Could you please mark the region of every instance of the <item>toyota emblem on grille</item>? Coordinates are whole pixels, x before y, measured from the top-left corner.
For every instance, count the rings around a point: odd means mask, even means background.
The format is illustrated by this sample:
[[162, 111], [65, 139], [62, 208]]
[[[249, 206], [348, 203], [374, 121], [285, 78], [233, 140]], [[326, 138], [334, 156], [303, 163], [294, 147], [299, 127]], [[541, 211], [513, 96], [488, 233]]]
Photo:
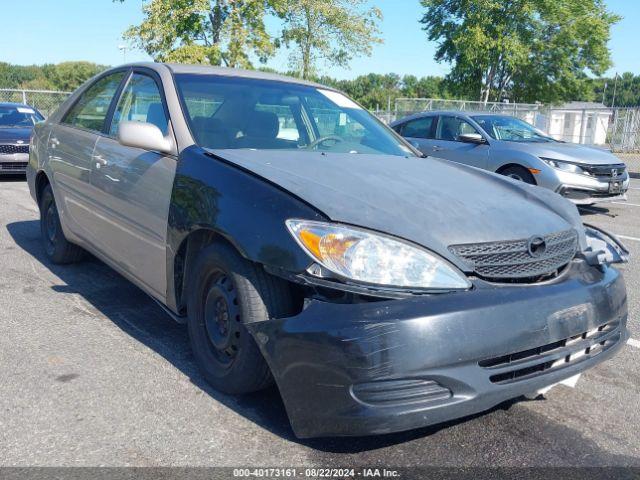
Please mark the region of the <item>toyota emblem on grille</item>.
[[22, 144], [25, 142], [22, 140], [17, 140], [17, 144]]
[[543, 255], [546, 251], [546, 246], [547, 248], [546, 242], [544, 238], [539, 236], [535, 236], [530, 238], [527, 245], [528, 249], [528, 253], [533, 257], [539, 257]]
[[618, 175], [618, 169], [612, 169], [611, 174], [612, 177], [617, 177]]

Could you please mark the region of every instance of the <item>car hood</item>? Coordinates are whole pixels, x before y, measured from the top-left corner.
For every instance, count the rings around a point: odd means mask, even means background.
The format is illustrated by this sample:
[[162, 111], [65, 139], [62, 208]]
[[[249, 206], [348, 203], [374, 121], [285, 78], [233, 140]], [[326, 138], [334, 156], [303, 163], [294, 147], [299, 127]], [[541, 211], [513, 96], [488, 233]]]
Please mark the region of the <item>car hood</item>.
[[585, 245], [582, 224], [575, 206], [555, 193], [482, 170], [438, 159], [384, 155], [324, 153], [269, 150], [210, 150], [214, 155], [250, 171], [276, 184], [312, 205], [333, 221], [364, 227], [400, 237], [431, 249], [463, 269], [464, 265], [448, 251], [450, 245], [522, 239], [575, 228], [581, 236], [581, 245]]
[[502, 148], [526, 152], [535, 156], [558, 160], [584, 164], [599, 165], [618, 164], [622, 163], [620, 159], [605, 149], [569, 143], [557, 142], [539, 143], [511, 142], [501, 141]]
[[32, 127], [0, 127], [0, 142], [5, 143], [14, 144], [21, 140], [26, 144], [29, 144], [30, 136], [32, 131]]

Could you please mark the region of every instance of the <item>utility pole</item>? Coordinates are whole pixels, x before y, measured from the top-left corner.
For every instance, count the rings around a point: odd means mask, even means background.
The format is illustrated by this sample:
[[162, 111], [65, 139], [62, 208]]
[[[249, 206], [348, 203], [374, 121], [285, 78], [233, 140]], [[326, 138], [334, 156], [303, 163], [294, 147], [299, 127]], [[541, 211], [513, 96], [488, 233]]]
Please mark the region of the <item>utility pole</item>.
[[605, 81], [603, 90], [602, 101], [603, 106], [605, 103], [606, 91], [608, 84], [608, 83], [609, 82]]
[[123, 53], [123, 63], [126, 63], [126, 54], [128, 47], [127, 45], [122, 44], [118, 46], [118, 49], [122, 51]]
[[611, 108], [615, 108], [615, 102], [617, 86], [617, 83], [618, 75], [616, 71], [615, 75], [614, 88], [613, 95], [612, 104]]

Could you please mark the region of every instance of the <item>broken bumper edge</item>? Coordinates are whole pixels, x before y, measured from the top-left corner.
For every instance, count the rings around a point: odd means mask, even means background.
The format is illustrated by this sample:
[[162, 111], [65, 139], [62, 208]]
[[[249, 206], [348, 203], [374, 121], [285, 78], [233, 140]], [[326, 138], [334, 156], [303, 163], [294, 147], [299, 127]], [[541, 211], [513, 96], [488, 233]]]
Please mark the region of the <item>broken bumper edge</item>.
[[529, 286], [479, 286], [468, 292], [357, 304], [338, 304], [313, 301], [298, 316], [253, 323], [248, 325], [275, 377], [295, 434], [300, 438], [326, 436], [357, 436], [388, 433], [423, 427], [481, 412], [507, 400], [527, 394], [577, 374], [612, 356], [626, 341], [627, 298], [624, 280], [616, 269], [592, 267], [581, 261], [575, 261], [557, 283]]

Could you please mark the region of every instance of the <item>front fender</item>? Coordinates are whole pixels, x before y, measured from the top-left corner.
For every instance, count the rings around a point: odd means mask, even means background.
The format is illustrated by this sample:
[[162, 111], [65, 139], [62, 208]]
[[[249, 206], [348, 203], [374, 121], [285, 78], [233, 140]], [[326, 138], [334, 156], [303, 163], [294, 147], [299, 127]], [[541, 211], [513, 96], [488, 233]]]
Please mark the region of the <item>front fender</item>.
[[296, 273], [304, 271], [311, 263], [310, 258], [306, 255], [287, 231], [285, 221], [289, 218], [302, 218], [326, 220], [326, 216], [290, 193], [254, 174], [244, 170], [208, 153], [196, 146], [191, 146], [180, 153], [170, 204], [167, 235], [167, 305], [176, 312], [175, 271], [175, 258], [188, 235], [200, 229], [215, 231], [233, 244], [241, 255], [249, 260], [263, 265]]
[[518, 150], [505, 149], [507, 150], [493, 151], [489, 161], [491, 170], [496, 172], [508, 165], [519, 165], [525, 168], [541, 169], [545, 167], [545, 165], [537, 156]]

